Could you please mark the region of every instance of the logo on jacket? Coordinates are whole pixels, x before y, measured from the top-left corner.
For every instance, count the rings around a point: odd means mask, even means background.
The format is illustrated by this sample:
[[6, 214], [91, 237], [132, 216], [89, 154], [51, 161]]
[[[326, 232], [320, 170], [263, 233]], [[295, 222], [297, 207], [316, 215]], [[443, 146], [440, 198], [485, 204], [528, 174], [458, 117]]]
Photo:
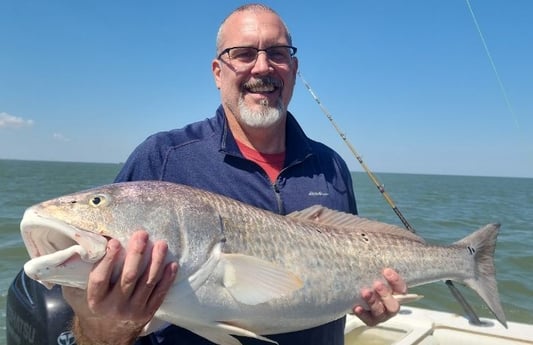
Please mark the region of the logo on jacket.
[[330, 193], [319, 191], [310, 191], [308, 194], [308, 196], [328, 196], [329, 194]]

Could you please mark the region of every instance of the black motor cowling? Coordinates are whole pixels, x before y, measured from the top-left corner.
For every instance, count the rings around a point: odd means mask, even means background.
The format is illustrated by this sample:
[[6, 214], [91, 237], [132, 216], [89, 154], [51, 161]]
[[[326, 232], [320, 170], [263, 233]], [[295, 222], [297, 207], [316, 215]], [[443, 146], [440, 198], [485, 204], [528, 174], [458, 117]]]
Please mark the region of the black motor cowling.
[[75, 340], [70, 330], [73, 312], [61, 295], [61, 289], [58, 285], [49, 290], [41, 284], [25, 275], [22, 269], [9, 287], [6, 306], [6, 325], [7, 345], [75, 345]]

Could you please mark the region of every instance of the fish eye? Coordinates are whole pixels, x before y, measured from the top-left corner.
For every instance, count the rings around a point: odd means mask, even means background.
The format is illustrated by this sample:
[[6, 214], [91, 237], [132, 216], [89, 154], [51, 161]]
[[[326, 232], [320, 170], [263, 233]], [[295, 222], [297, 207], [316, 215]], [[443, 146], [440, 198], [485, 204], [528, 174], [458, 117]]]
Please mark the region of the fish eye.
[[92, 206], [97, 207], [104, 205], [106, 203], [107, 199], [105, 195], [95, 195], [89, 200], [89, 204]]

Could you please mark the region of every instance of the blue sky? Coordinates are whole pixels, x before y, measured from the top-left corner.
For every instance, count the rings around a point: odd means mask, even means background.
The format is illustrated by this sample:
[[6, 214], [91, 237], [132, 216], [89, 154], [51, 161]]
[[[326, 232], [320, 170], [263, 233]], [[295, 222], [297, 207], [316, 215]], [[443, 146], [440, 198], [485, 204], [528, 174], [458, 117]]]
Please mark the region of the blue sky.
[[[283, 16], [292, 33], [300, 62], [300, 71], [371, 169], [378, 172], [388, 172], [533, 177], [533, 0], [471, 0], [471, 4], [498, 74], [493, 69], [465, 0], [368, 1], [265, 1]], [[122, 162], [139, 143], [152, 133], [177, 127], [212, 116], [220, 100], [209, 68], [214, 55], [215, 35], [220, 22], [241, 1], [72, 1], [2, 0], [0, 7], [0, 158], [101, 162]], [[324, 142], [341, 153], [352, 170], [361, 171], [360, 167], [300, 80], [290, 107], [310, 137]]]

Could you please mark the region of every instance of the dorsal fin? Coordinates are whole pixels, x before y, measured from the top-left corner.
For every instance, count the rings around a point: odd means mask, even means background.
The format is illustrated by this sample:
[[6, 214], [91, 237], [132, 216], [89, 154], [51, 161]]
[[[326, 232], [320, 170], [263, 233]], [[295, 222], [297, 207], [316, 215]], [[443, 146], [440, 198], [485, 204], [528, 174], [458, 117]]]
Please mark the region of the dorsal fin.
[[425, 243], [424, 239], [413, 233], [405, 229], [398, 226], [368, 219], [344, 212], [333, 210], [320, 205], [315, 205], [303, 210], [292, 212], [286, 216], [303, 221], [307, 221], [314, 222], [319, 224], [336, 228], [343, 228], [352, 231], [361, 231], [388, 234], [403, 237], [420, 242]]

